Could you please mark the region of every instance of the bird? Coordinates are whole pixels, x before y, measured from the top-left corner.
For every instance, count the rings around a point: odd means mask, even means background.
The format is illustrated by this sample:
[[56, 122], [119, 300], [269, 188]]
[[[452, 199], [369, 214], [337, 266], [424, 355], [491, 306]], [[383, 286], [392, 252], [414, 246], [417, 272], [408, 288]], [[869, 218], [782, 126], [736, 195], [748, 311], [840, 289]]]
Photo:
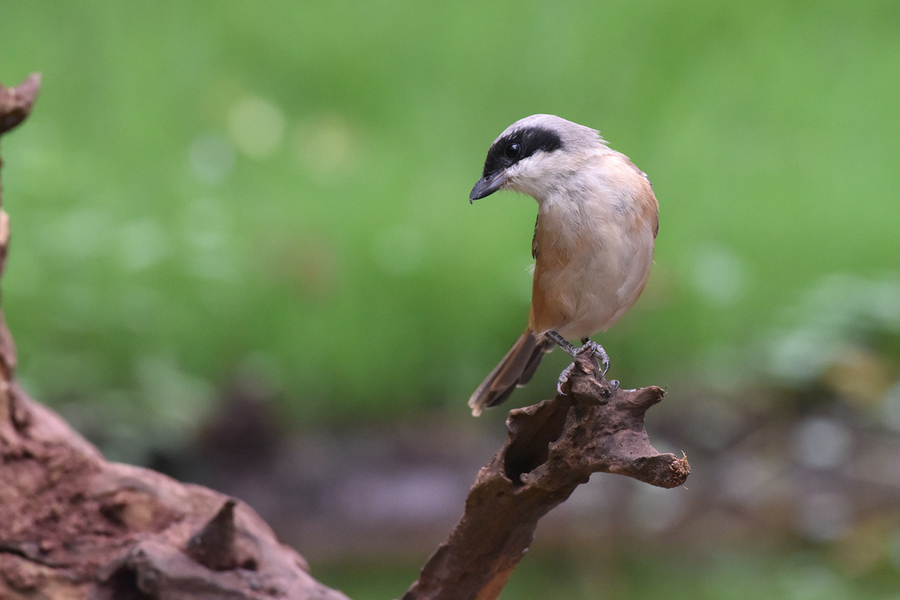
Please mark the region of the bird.
[[[470, 204], [503, 189], [531, 196], [539, 204], [531, 249], [534, 261], [531, 304], [527, 329], [473, 393], [468, 403], [474, 416], [505, 401], [515, 389], [529, 383], [544, 354], [559, 346], [572, 356], [589, 352], [598, 370], [602, 361], [604, 377], [610, 360], [603, 347], [588, 338], [608, 329], [620, 319], [643, 292], [651, 268], [658, 227], [659, 206], [649, 179], [628, 157], [610, 148], [597, 130], [548, 114], [536, 114], [516, 121], [500, 134], [489, 148], [481, 177], [470, 192]], [[559, 393], [571, 367], [560, 376]], [[567, 340], [578, 339], [584, 344], [578, 349]]]

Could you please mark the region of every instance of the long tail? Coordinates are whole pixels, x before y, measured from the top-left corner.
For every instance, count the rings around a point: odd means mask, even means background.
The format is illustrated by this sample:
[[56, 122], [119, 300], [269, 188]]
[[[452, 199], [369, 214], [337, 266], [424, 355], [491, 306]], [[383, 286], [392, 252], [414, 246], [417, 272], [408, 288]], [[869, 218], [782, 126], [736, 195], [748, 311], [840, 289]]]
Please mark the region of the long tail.
[[516, 387], [521, 387], [528, 383], [534, 374], [544, 354], [550, 351], [554, 346], [554, 341], [544, 338], [538, 339], [529, 327], [520, 337], [510, 350], [474, 392], [468, 403], [472, 410], [474, 416], [479, 416], [483, 409], [499, 405], [507, 399]]

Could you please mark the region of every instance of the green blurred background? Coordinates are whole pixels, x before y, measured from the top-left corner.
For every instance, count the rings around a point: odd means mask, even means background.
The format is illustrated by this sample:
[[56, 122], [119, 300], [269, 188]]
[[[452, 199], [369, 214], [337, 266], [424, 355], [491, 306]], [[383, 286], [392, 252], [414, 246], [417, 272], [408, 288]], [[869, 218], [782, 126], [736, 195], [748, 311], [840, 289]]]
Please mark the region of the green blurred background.
[[[421, 444], [469, 445], [460, 493], [503, 438], [503, 410], [472, 421], [465, 400], [522, 331], [527, 317], [533, 200], [505, 192], [470, 206], [468, 197], [491, 141], [514, 120], [541, 111], [593, 126], [651, 176], [662, 210], [655, 266], [642, 299], [613, 330], [596, 338], [612, 354], [612, 375], [629, 387], [663, 384], [670, 396], [650, 417], [651, 436], [696, 464], [687, 490], [669, 491], [664, 502], [695, 489], [675, 521], [646, 534], [605, 529], [576, 542], [544, 530], [502, 598], [900, 598], [900, 476], [877, 481], [874, 496], [854, 478], [862, 451], [891, 465], [900, 426], [900, 91], [900, 2], [472, 2], [417, 4], [388, 1], [72, 3], [0, 1], [0, 82], [13, 86], [34, 70], [43, 73], [42, 93], [30, 121], [3, 141], [4, 208], [12, 218], [12, 250], [3, 283], [3, 308], [19, 349], [19, 377], [32, 395], [56, 408], [112, 457], [209, 483], [220, 457], [253, 446], [270, 466], [306, 439], [334, 448], [368, 436], [383, 446], [415, 429], [442, 430]], [[319, 553], [329, 527], [279, 531], [313, 562], [313, 574], [357, 599], [398, 597], [462, 508], [461, 503], [416, 546], [384, 553], [347, 544]], [[791, 515], [810, 498], [800, 492], [750, 506], [717, 503], [724, 476], [745, 480], [720, 461], [726, 454], [763, 469], [760, 481], [825, 481], [812, 498], [844, 498], [842, 529], [803, 529]], [[510, 404], [519, 405], [547, 397], [565, 360], [557, 351]], [[758, 525], [735, 529], [727, 518], [696, 530], [690, 517], [714, 505]], [[401, 468], [424, 451], [412, 443], [391, 454]], [[863, 547], [873, 559], [847, 567]]]

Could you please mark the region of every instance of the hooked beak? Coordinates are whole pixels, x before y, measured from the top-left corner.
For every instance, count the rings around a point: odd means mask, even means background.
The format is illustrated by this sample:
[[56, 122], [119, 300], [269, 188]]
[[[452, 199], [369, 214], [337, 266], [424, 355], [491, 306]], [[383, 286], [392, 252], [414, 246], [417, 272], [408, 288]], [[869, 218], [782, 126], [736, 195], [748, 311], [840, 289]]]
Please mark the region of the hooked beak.
[[482, 177], [475, 185], [470, 194], [470, 203], [488, 196], [502, 188], [506, 181], [502, 171], [487, 177]]

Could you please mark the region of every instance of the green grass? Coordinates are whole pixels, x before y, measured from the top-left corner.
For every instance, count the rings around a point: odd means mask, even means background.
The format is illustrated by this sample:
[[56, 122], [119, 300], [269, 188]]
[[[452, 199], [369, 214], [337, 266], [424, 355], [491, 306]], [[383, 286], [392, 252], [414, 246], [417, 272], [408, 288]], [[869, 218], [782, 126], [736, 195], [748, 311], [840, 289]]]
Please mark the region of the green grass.
[[[558, 551], [536, 549], [528, 554], [518, 566], [500, 596], [500, 600], [523, 600], [537, 598], [565, 598], [575, 600], [654, 600], [662, 598], [674, 600], [755, 600], [762, 598], [777, 600], [892, 600], [896, 598], [897, 575], [884, 573], [865, 578], [851, 572], [818, 550], [773, 553], [764, 557], [756, 553], [732, 552], [717, 555], [705, 553], [640, 552], [635, 548], [618, 548], [614, 545], [602, 548]], [[312, 568], [312, 574], [331, 587], [337, 588], [355, 600], [382, 600], [400, 597], [418, 575], [417, 566], [411, 565], [407, 568], [384, 564], [360, 562]]]
[[[814, 282], [835, 271], [871, 276], [897, 267], [900, 57], [900, 11], [890, 2], [843, 3], [511, 2], [411, 6], [397, 2], [221, 3], [209, 5], [167, 1], [144, 5], [97, 1], [76, 6], [47, 2], [0, 4], [0, 79], [10, 85], [37, 69], [45, 80], [35, 114], [22, 129], [4, 140], [5, 208], [12, 216], [13, 242], [2, 300], [20, 352], [20, 374], [34, 394], [48, 401], [155, 402], [153, 380], [170, 376], [169, 391], [220, 388], [241, 368], [258, 373], [282, 392], [285, 413], [304, 422], [445, 406], [462, 411], [465, 398], [521, 331], [527, 313], [529, 244], [535, 209], [532, 200], [504, 194], [470, 206], [467, 199], [490, 141], [510, 123], [532, 112], [551, 112], [593, 126], [650, 174], [662, 207], [655, 271], [644, 297], [626, 319], [601, 338], [613, 356], [614, 374], [628, 384], [673, 383], [725, 348], [741, 354]], [[522, 400], [542, 396], [554, 374], [548, 366], [536, 391], [520, 392]], [[229, 126], [245, 106], [243, 125]]]

